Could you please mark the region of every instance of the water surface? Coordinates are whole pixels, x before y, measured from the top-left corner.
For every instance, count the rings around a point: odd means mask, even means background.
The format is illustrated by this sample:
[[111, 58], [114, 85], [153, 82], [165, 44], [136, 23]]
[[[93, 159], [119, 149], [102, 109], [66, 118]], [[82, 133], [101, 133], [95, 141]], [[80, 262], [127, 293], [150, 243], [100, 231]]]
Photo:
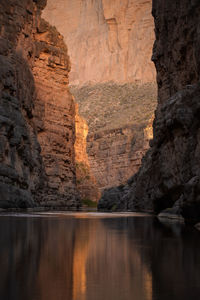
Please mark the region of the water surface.
[[200, 233], [196, 229], [179, 224], [171, 223], [162, 223], [156, 218], [139, 214], [111, 214], [89, 213], [48, 213], [38, 214], [30, 214], [0, 215], [0, 300], [7, 300], [176, 300], [199, 299], [200, 291]]

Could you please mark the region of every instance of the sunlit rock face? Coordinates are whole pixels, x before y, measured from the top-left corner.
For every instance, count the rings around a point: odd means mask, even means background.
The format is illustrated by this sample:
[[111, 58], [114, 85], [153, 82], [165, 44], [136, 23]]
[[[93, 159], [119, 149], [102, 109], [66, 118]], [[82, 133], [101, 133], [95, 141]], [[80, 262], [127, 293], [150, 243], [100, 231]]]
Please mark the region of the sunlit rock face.
[[102, 200], [102, 207], [106, 208], [110, 193], [117, 198], [118, 206], [134, 210], [139, 209], [159, 212], [166, 209], [165, 213], [172, 216], [177, 214], [194, 221], [200, 220], [200, 143], [200, 121], [199, 117], [200, 109], [200, 87], [199, 83], [200, 69], [199, 51], [200, 47], [199, 28], [200, 24], [199, 20], [200, 6], [199, 1], [167, 1], [155, 0], [153, 3], [153, 14], [155, 19], [156, 31], [156, 41], [153, 56], [157, 71], [158, 91], [158, 106], [154, 123], [154, 138], [151, 143], [151, 147], [144, 159], [141, 169], [132, 180], [119, 191], [108, 191]]
[[62, 206], [75, 207], [79, 204], [75, 187], [75, 164], [74, 160], [75, 120], [75, 111], [74, 102], [68, 90], [68, 73], [70, 69], [69, 57], [62, 36], [52, 27], [39, 16], [47, 1], [15, 0], [6, 1], [2, 0], [0, 4], [1, 15], [0, 20], [1, 29], [0, 34], [0, 113], [1, 130], [0, 149], [0, 192], [1, 196], [0, 207], [26, 207], [38, 204], [46, 206]]
[[87, 82], [105, 82], [109, 81], [124, 82], [130, 81], [147, 82], [154, 80], [155, 76], [154, 68], [151, 61], [152, 49], [154, 38], [154, 30], [153, 19], [151, 15], [151, 8], [152, 4], [150, 0], [146, 1], [142, 0], [94, 0], [72, 0], [59, 0], [55, 2], [54, 0], [49, 0], [43, 13], [43, 17], [58, 28], [59, 31], [63, 34], [69, 49], [69, 53], [72, 64], [72, 70], [70, 74], [70, 84], [83, 84]]
[[75, 188], [75, 155], [74, 151], [75, 133], [75, 110], [74, 101], [68, 90], [68, 74], [70, 67], [69, 58], [67, 54], [67, 48], [62, 37], [56, 30], [43, 20], [41, 20], [35, 36], [38, 56], [33, 67], [33, 73], [35, 80], [36, 91], [35, 114], [35, 123], [37, 127], [38, 135], [38, 140], [41, 146], [41, 153], [43, 160], [47, 180], [46, 193], [41, 204], [46, 205], [64, 206], [76, 203], [75, 198], [76, 193]]
[[106, 188], [119, 185], [125, 183], [128, 178], [138, 171], [141, 164], [141, 159], [149, 147], [149, 140], [152, 139], [152, 127], [155, 105], [156, 107], [156, 92], [155, 83], [139, 86], [135, 84], [125, 84], [121, 85], [112, 83], [99, 84], [86, 86], [80, 88], [76, 87], [70, 88], [79, 104], [80, 113], [88, 122], [87, 148], [86, 143], [80, 140], [82, 144], [81, 150], [87, 151], [87, 155], [86, 162], [90, 164], [90, 169], [96, 179], [97, 185], [101, 191]]
[[81, 199], [83, 200], [87, 200], [96, 201], [99, 199], [100, 195], [95, 177], [92, 174], [87, 152], [87, 144], [88, 126], [85, 120], [79, 115], [78, 108], [78, 104], [76, 104], [75, 128], [76, 135], [75, 148], [75, 155], [76, 171], [76, 175], [77, 187], [80, 193]]

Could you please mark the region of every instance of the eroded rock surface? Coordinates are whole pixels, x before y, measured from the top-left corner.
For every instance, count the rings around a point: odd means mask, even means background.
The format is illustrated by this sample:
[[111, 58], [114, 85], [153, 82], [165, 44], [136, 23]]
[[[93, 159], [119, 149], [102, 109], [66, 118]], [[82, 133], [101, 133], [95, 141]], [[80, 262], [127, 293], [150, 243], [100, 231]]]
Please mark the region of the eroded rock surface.
[[92, 173], [94, 174], [97, 184], [101, 191], [110, 187], [125, 184], [129, 177], [136, 173], [141, 165], [141, 160], [149, 147], [149, 140], [151, 140], [153, 136], [152, 127], [152, 119], [146, 128], [132, 125], [127, 126], [123, 128], [113, 129], [89, 135], [88, 137], [87, 150]]
[[[200, 6], [199, 1], [168, 1], [154, 0], [153, 5], [153, 14], [155, 19], [156, 31], [156, 40], [153, 57], [156, 66], [159, 92], [158, 106], [154, 123], [154, 138], [150, 148], [145, 157], [140, 171], [123, 187], [117, 205], [118, 209], [143, 210], [147, 210], [159, 212], [168, 208], [178, 209], [178, 213], [182, 215], [185, 219], [200, 220], [200, 147], [200, 86], [198, 82], [200, 73], [198, 52], [200, 47], [199, 28], [199, 20]], [[106, 192], [100, 202], [100, 208], [106, 209], [105, 201], [109, 201], [109, 195], [112, 190]]]
[[88, 122], [87, 150], [85, 149], [86, 141], [80, 141], [82, 144], [81, 150], [87, 151], [87, 158], [82, 153], [82, 157], [86, 159], [86, 164], [89, 164], [91, 172], [96, 179], [97, 186], [101, 191], [106, 188], [120, 184], [124, 184], [129, 177], [139, 170], [142, 157], [149, 147], [149, 140], [152, 139], [152, 129], [153, 115], [156, 103], [156, 89], [154, 83], [143, 85], [132, 84], [132, 83], [120, 85], [115, 83], [100, 84], [84, 86], [80, 88], [76, 87], [71, 87], [72, 92], [79, 104], [80, 113]]
[[122, 82], [136, 81], [143, 82], [150, 82], [154, 80], [155, 76], [155, 71], [151, 60], [153, 41], [154, 43], [154, 28], [153, 19], [151, 15], [152, 4], [151, 0], [146, 1], [142, 0], [94, 0], [59, 0], [55, 2], [54, 0], [49, 0], [43, 14], [44, 18], [57, 27], [59, 31], [63, 34], [66, 42], [69, 48], [69, 53], [72, 63], [72, 70], [70, 74], [70, 84], [83, 84], [87, 82], [105, 82], [109, 81]]
[[2, 0], [0, 4], [0, 111], [1, 134], [0, 143], [0, 179], [1, 207], [24, 207], [37, 205], [50, 206], [59, 206], [76, 207], [79, 203], [76, 190], [74, 152], [75, 129], [74, 125], [75, 111], [74, 102], [68, 90], [68, 74], [70, 67], [67, 49], [60, 34], [45, 21], [41, 19], [41, 9], [45, 7], [46, 1], [18, 0]]
[[84, 201], [88, 200], [96, 202], [100, 197], [99, 186], [98, 188], [96, 180], [91, 170], [91, 169], [88, 157], [87, 150], [87, 144], [88, 126], [86, 122], [79, 114], [78, 108], [78, 104], [76, 104], [76, 108], [75, 125], [76, 130], [75, 153], [76, 171], [77, 187], [80, 193], [81, 199]]

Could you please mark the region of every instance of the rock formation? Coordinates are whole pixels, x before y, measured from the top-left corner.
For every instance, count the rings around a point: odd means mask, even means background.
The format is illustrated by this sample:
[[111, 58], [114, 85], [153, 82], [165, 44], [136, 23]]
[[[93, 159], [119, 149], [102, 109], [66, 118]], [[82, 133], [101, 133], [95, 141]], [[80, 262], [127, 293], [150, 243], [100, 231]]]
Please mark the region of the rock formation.
[[[151, 59], [154, 36], [153, 19], [151, 13], [151, 0], [146, 1], [142, 0], [111, 0], [107, 1], [103, 0], [72, 0], [49, 1], [43, 13], [44, 18], [57, 27], [63, 35], [69, 48], [69, 52], [72, 63], [72, 68], [69, 77], [72, 93], [79, 104], [80, 114], [86, 121], [89, 127], [88, 143], [87, 147], [89, 163], [96, 179], [97, 185], [101, 190], [105, 188], [123, 183], [139, 168], [141, 158], [144, 152], [143, 143], [143, 131], [149, 119], [154, 113], [156, 96], [155, 77], [155, 70]], [[140, 117], [143, 111], [142, 104], [149, 112], [148, 117], [144, 116], [142, 121]], [[135, 147], [132, 143], [141, 145]], [[125, 165], [122, 164], [125, 158]], [[138, 114], [139, 118], [134, 116]]]
[[169, 1], [153, 0], [153, 13], [155, 21], [155, 25], [156, 41], [154, 47], [153, 60], [155, 64], [157, 72], [158, 91], [158, 105], [154, 125], [154, 138], [151, 144], [151, 148], [147, 153], [143, 161], [142, 166], [138, 173], [123, 187], [116, 189], [107, 190], [100, 202], [100, 208], [105, 208], [110, 205], [108, 200], [111, 194], [116, 209], [147, 210], [158, 212], [167, 209], [167, 213], [177, 214], [182, 216], [187, 220], [200, 221], [200, 150], [200, 121], [199, 117], [200, 109], [200, 87], [199, 83], [200, 67], [200, 59], [198, 54], [200, 46], [199, 23], [200, 4], [198, 0], [191, 1], [187, 0], [183, 1], [177, 0], [173, 2]]
[[[141, 163], [141, 159], [146, 151], [150, 147], [148, 142], [152, 137], [151, 127], [153, 120], [151, 119], [156, 103], [156, 93], [155, 84], [147, 84], [140, 86], [130, 83], [121, 85], [112, 83], [99, 84], [84, 86], [80, 88], [76, 87], [71, 87], [72, 92], [79, 104], [80, 113], [88, 122], [89, 130], [87, 138], [87, 152], [86, 165], [89, 161], [90, 168], [96, 180], [97, 186], [101, 191], [106, 188], [125, 183], [128, 178], [139, 169]], [[83, 150], [86, 142], [82, 141], [82, 145], [81, 149]], [[150, 128], [149, 135], [147, 128], [150, 121]], [[82, 162], [84, 162], [84, 156], [82, 153]]]
[[76, 189], [74, 150], [75, 130], [74, 125], [75, 111], [74, 102], [68, 90], [68, 73], [70, 69], [69, 59], [66, 47], [61, 36], [54, 27], [52, 27], [40, 17], [41, 11], [46, 4], [46, 0], [2, 0], [0, 5], [0, 106], [1, 137], [0, 142], [0, 191], [1, 195], [0, 207], [27, 207], [37, 205], [75, 207], [79, 205]]
[[123, 128], [113, 129], [89, 135], [88, 137], [87, 150], [89, 158], [92, 173], [93, 173], [97, 181], [97, 185], [101, 191], [107, 188], [125, 183], [132, 174], [137, 172], [141, 164], [141, 160], [144, 155], [149, 147], [149, 140], [153, 138], [152, 125], [151, 127], [152, 121], [151, 119], [150, 125], [143, 129], [138, 126], [131, 125]]
[[[72, 93], [79, 104], [80, 114], [87, 122], [89, 127], [87, 151], [91, 171], [96, 179], [97, 185], [101, 190], [110, 186], [124, 183], [132, 174], [138, 170], [142, 156], [148, 147], [143, 147], [143, 131], [154, 112], [156, 95], [155, 78], [155, 70], [151, 61], [152, 50], [154, 38], [153, 21], [151, 14], [151, 1], [136, 0], [132, 1], [128, 0], [122, 1], [87, 0], [61, 1], [56, 2], [49, 0], [43, 14], [44, 18], [57, 27], [64, 36], [68, 46], [72, 64], [72, 70], [69, 77]], [[143, 111], [145, 115], [141, 118]], [[148, 117], [146, 112], [148, 109]]]
[[108, 0], [56, 0], [49, 0], [43, 14], [44, 18], [57, 27], [59, 31], [63, 34], [66, 42], [69, 48], [69, 53], [72, 63], [72, 70], [70, 74], [70, 84], [84, 84], [88, 82], [105, 82], [109, 81], [122, 82], [136, 81], [141, 82], [149, 82], [154, 81], [155, 73], [151, 60], [153, 40], [154, 42], [153, 20], [151, 13], [151, 0]]
[[80, 116], [78, 110], [78, 104], [76, 104], [76, 108], [75, 125], [76, 130], [75, 153], [76, 171], [77, 187], [80, 193], [81, 199], [86, 201], [87, 200], [96, 201], [100, 198], [100, 194], [97, 185], [96, 180], [91, 171], [90, 163], [89, 162], [87, 152], [87, 144], [88, 126], [85, 120], [81, 117]]

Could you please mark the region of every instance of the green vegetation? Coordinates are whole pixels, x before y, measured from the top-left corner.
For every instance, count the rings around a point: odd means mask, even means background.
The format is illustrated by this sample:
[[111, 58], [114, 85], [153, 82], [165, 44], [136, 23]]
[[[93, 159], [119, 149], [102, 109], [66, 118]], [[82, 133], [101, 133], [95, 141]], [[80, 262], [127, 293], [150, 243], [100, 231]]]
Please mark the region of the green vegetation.
[[118, 84], [110, 82], [111, 83], [106, 83], [90, 85], [80, 87], [76, 86], [71, 86], [71, 91], [79, 105], [80, 115], [86, 119], [89, 126], [90, 133], [108, 129], [122, 128], [129, 124], [140, 125], [144, 127], [152, 116], [156, 107], [157, 99], [157, 93], [156, 84], [152, 83], [138, 85], [134, 83]]
[[96, 208], [97, 206], [97, 202], [92, 201], [88, 199], [83, 199], [82, 202], [83, 205], [91, 208]]

